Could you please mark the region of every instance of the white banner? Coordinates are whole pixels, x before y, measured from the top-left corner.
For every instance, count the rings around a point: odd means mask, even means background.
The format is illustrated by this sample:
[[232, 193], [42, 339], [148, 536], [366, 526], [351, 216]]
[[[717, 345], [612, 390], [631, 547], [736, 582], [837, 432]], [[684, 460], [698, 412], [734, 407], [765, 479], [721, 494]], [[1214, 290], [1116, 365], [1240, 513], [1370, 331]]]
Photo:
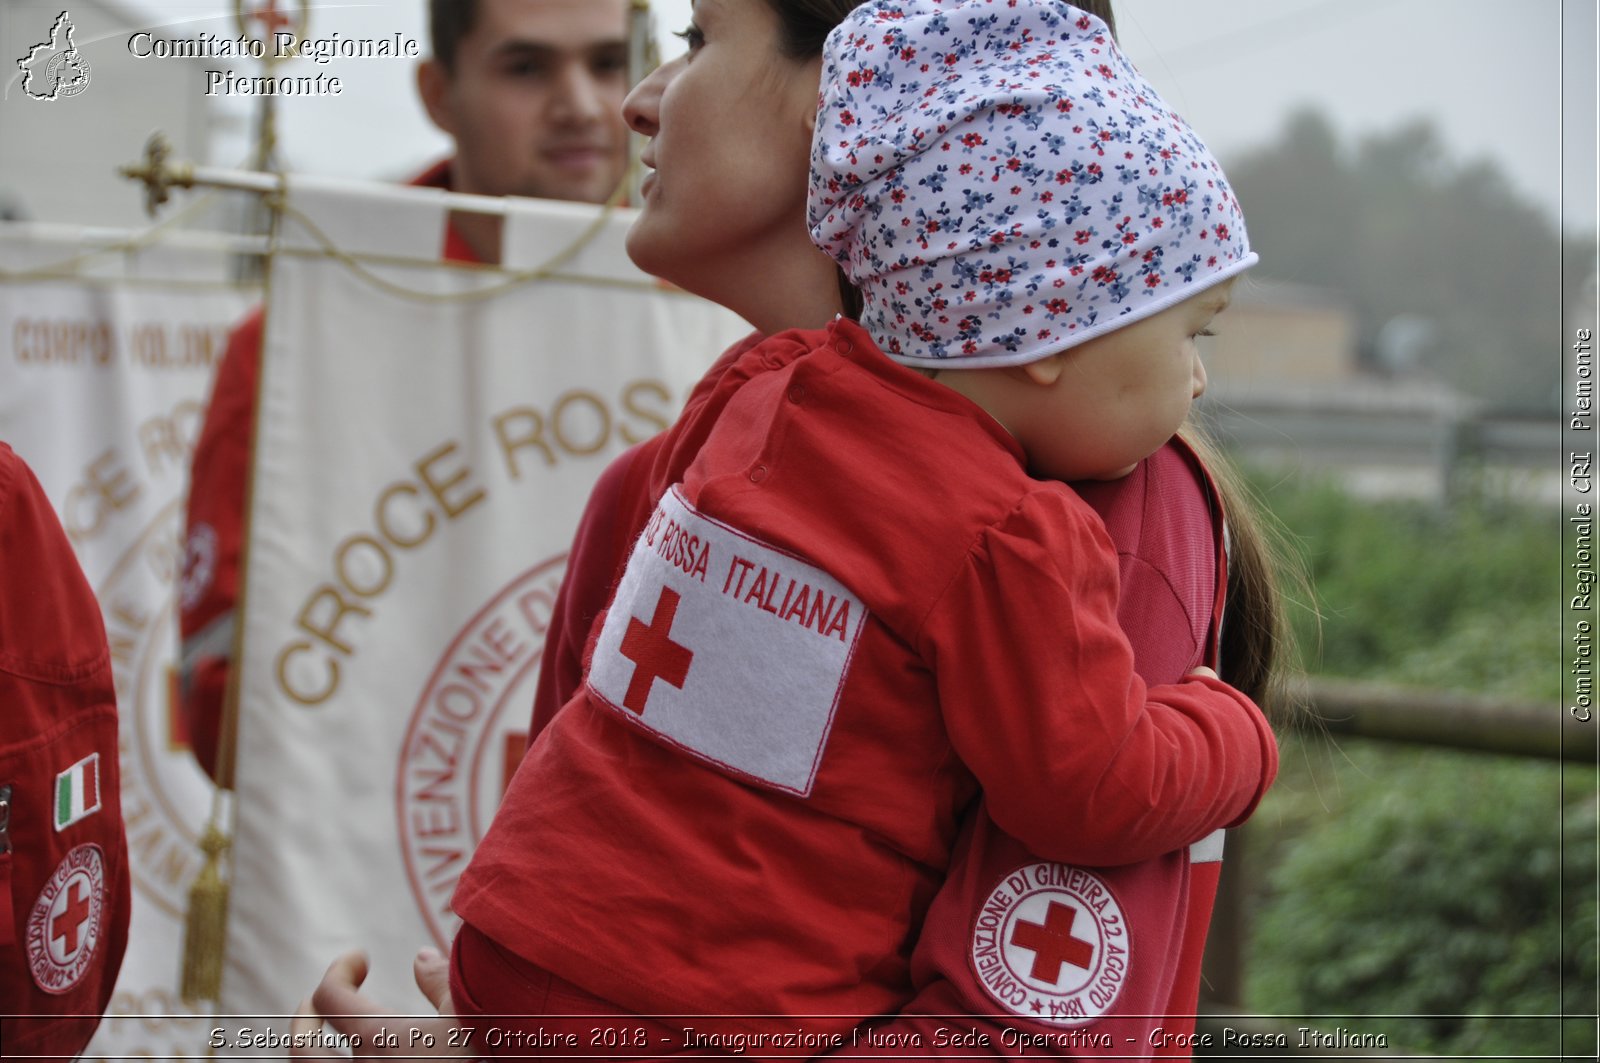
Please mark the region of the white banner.
[[130, 246], [131, 234], [0, 223], [0, 434], [34, 469], [58, 512], [102, 606], [111, 643], [121, 720], [122, 803], [129, 841], [134, 903], [129, 945], [108, 1015], [146, 1017], [104, 1022], [89, 1050], [91, 1056], [173, 1055], [204, 1050], [207, 1023], [172, 1017], [186, 1011], [178, 999], [180, 939], [189, 886], [202, 861], [196, 843], [210, 809], [212, 788], [191, 757], [176, 715], [173, 681], [176, 652], [175, 580], [181, 553], [189, 455], [201, 424], [213, 366], [221, 357], [229, 329], [258, 295], [228, 283], [233, 260], [216, 239], [174, 236], [141, 251], [103, 249]]
[[[523, 743], [546, 623], [572, 532], [592, 482], [611, 457], [670, 423], [690, 386], [717, 353], [749, 329], [736, 316], [639, 275], [621, 247], [632, 214], [573, 204], [479, 201], [428, 191], [296, 181], [270, 283], [244, 597], [234, 869], [222, 1011], [259, 1014], [291, 1011], [339, 950], [362, 945], [373, 957], [372, 991], [397, 1008], [420, 1006], [410, 978], [411, 958], [423, 944], [447, 947], [456, 925], [447, 905], [455, 882], [492, 815]], [[432, 263], [449, 209], [504, 213], [504, 262], [499, 270]], [[555, 278], [514, 281], [581, 242]], [[321, 253], [329, 241], [361, 264]]]

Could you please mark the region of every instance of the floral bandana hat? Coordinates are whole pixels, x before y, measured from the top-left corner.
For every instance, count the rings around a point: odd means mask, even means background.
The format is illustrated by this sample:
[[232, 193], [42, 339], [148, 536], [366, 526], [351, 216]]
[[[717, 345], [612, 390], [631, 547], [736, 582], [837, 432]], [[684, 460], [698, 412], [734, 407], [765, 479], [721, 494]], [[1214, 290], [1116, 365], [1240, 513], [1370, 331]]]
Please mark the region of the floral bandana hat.
[[837, 260], [864, 295], [863, 325], [892, 359], [912, 366], [977, 368], [1027, 363], [1155, 314], [1255, 264], [1240, 208], [1217, 162], [1189, 125], [1170, 109], [1118, 49], [1104, 22], [1066, 3], [1049, 0], [873, 0], [858, 7], [827, 39], [808, 200], [812, 239]]

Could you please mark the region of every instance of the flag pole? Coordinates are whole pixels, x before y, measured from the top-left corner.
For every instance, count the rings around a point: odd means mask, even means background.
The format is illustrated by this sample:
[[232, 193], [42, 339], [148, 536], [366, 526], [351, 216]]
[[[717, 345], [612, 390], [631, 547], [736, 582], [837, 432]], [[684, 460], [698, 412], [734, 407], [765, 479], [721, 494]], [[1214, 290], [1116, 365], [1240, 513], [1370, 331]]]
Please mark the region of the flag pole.
[[[184, 932], [180, 995], [186, 1001], [220, 1003], [231, 873], [223, 873], [232, 849], [228, 810], [237, 732], [236, 683], [230, 683], [229, 695], [224, 698], [219, 755], [219, 775], [210, 816], [199, 843], [205, 860], [190, 889]], [[170, 164], [170, 147], [163, 148], [153, 137], [147, 148], [146, 168], [147, 210], [164, 200], [167, 187], [206, 184], [213, 187], [244, 187], [257, 192], [277, 191], [283, 187], [283, 168], [278, 148], [275, 96], [267, 95], [260, 98], [252, 174], [231, 175], [205, 168]], [[260, 7], [249, 0], [234, 0], [234, 16], [241, 38], [252, 37], [257, 23], [267, 46], [260, 54], [269, 72], [284, 56], [276, 38], [289, 28], [296, 44], [305, 37], [309, 19], [309, 0], [297, 0], [298, 18], [292, 18], [278, 10], [278, 0], [268, 0]], [[247, 229], [256, 232], [274, 232], [278, 219], [271, 203], [258, 199], [248, 215]], [[241, 280], [260, 274], [263, 265], [259, 258], [240, 259]]]

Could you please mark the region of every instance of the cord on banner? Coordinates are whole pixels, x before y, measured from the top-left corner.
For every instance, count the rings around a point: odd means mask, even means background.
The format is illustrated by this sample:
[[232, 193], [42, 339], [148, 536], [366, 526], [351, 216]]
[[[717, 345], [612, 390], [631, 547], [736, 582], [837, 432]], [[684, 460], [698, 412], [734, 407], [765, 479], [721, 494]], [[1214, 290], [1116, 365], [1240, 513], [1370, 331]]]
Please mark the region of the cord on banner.
[[[631, 172], [605, 202], [596, 216], [572, 241], [538, 265], [527, 270], [504, 271], [492, 266], [463, 267], [505, 273], [504, 281], [466, 292], [440, 293], [410, 288], [382, 277], [366, 266], [366, 262], [400, 265], [437, 266], [439, 260], [396, 256], [358, 256], [343, 250], [306, 215], [288, 202], [286, 176], [198, 167], [186, 163], [169, 161], [165, 138], [156, 133], [148, 143], [144, 164], [122, 167], [122, 175], [146, 184], [148, 205], [153, 210], [168, 200], [170, 188], [208, 187], [258, 193], [277, 216], [294, 218], [321, 247], [320, 254], [335, 260], [371, 286], [403, 299], [432, 303], [466, 302], [492, 298], [526, 284], [554, 280], [636, 290], [673, 290], [653, 281], [614, 281], [562, 272], [562, 268], [595, 240], [624, 201], [632, 177]], [[276, 253], [306, 254], [279, 248]]]

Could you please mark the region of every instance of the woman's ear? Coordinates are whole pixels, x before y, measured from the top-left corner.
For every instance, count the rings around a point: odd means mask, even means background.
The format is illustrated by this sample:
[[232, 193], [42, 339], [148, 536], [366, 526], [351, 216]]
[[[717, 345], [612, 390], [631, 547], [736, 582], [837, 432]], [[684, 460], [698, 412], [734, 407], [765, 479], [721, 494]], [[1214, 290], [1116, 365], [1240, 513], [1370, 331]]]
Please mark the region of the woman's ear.
[[1018, 367], [1034, 384], [1044, 387], [1051, 387], [1058, 381], [1064, 371], [1067, 357], [1066, 352], [1059, 352], [1024, 364]]
[[805, 71], [799, 80], [800, 84], [812, 86], [809, 96], [809, 105], [804, 111], [804, 126], [808, 136], [814, 136], [821, 97], [820, 84], [822, 65], [822, 57], [819, 55], [805, 62]]

